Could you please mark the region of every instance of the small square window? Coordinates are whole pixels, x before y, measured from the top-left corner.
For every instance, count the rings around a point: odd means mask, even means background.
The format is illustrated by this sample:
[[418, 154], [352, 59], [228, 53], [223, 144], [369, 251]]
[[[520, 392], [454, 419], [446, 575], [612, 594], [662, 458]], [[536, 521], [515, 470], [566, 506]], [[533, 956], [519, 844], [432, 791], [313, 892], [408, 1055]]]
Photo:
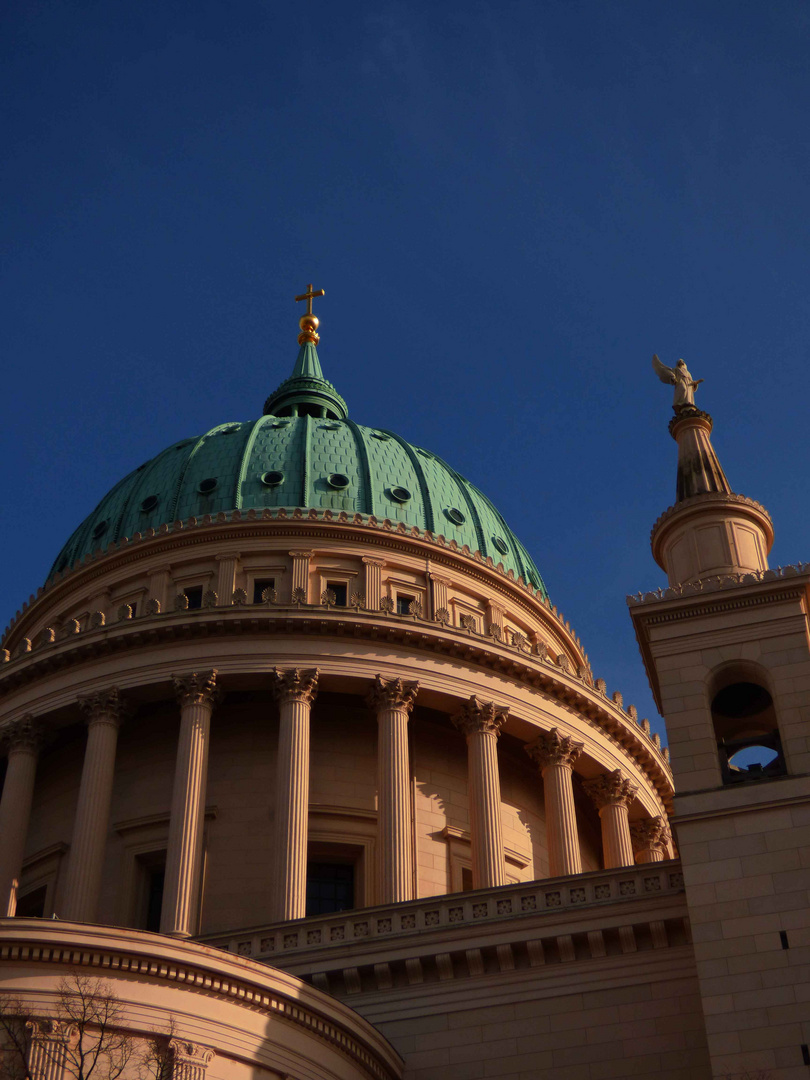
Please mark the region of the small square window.
[[406, 615], [410, 614], [410, 604], [414, 602], [415, 598], [413, 595], [397, 594], [396, 602], [397, 608], [397, 614], [402, 615]]
[[336, 599], [336, 606], [347, 607], [347, 584], [344, 582], [334, 582], [328, 581], [325, 586], [334, 592]]
[[203, 589], [201, 585], [183, 590], [188, 598], [188, 609], [200, 609], [202, 606]]
[[275, 587], [275, 578], [262, 578], [260, 579], [254, 579], [253, 586], [253, 604], [259, 604], [263, 603], [263, 599], [262, 595], [265, 589], [271, 588]]

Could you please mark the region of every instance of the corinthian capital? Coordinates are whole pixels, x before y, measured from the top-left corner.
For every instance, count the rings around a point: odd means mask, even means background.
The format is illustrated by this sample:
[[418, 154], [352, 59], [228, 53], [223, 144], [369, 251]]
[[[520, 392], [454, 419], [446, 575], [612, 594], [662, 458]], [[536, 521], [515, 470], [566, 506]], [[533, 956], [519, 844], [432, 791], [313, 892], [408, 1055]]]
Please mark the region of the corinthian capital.
[[176, 695], [181, 708], [188, 705], [208, 705], [213, 709], [220, 697], [220, 692], [217, 688], [216, 683], [217, 670], [212, 670], [205, 672], [193, 672], [186, 676], [172, 676]]
[[108, 723], [118, 727], [133, 711], [133, 706], [121, 696], [118, 687], [112, 687], [89, 695], [79, 697], [78, 703], [85, 716], [85, 720], [88, 725], [99, 723]]
[[40, 749], [44, 734], [42, 724], [32, 714], [28, 714], [7, 724], [0, 728], [0, 747], [4, 747], [9, 751], [26, 750], [35, 754]]
[[294, 668], [285, 670], [273, 669], [273, 690], [277, 700], [281, 703], [291, 701], [297, 701], [308, 704], [313, 702], [317, 693], [319, 672], [317, 668], [309, 669], [300, 669]]
[[473, 695], [464, 705], [460, 714], [452, 718], [452, 722], [466, 737], [476, 733], [487, 733], [498, 737], [501, 729], [508, 717], [509, 707], [496, 706], [493, 702], [485, 702]]
[[410, 712], [414, 704], [420, 684], [416, 681], [408, 682], [398, 678], [385, 681], [379, 673], [375, 678], [375, 683], [369, 692], [367, 698], [369, 705], [374, 709], [378, 711], [382, 709], [396, 709]]
[[180, 1039], [172, 1039], [169, 1043], [173, 1061], [172, 1077], [176, 1080], [203, 1080], [209, 1063], [215, 1055], [214, 1051], [207, 1047]]
[[633, 847], [636, 852], [643, 851], [659, 852], [664, 856], [671, 840], [671, 833], [666, 819], [662, 816], [656, 816], [651, 818], [642, 820], [631, 824], [630, 829]]
[[549, 731], [541, 733], [534, 741], [525, 747], [526, 752], [535, 763], [540, 767], [541, 771], [551, 764], [572, 768], [583, 749], [585, 744], [575, 742], [572, 736], [562, 735], [556, 727]]
[[624, 778], [620, 770], [617, 769], [613, 771], [584, 782], [583, 787], [599, 811], [604, 807], [610, 805], [629, 807], [639, 788], [628, 779]]

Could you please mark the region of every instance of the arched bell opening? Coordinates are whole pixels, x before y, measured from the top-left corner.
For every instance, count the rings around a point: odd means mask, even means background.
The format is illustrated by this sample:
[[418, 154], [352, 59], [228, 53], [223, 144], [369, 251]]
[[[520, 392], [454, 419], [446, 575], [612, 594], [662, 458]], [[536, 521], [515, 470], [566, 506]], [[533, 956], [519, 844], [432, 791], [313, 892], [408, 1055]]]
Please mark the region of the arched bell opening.
[[772, 778], [785, 775], [786, 768], [773, 698], [761, 681], [754, 681], [755, 673], [739, 672], [736, 676], [726, 677], [712, 698], [711, 711], [723, 782], [728, 785]]

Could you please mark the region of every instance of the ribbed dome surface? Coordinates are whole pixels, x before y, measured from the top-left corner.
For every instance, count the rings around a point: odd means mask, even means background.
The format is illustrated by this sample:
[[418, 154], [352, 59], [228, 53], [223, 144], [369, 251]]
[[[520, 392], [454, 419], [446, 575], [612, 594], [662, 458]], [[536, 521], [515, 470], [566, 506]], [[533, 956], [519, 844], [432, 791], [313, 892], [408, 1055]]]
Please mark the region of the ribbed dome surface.
[[57, 558], [51, 573], [61, 570], [91, 552], [121, 538], [180, 519], [250, 508], [327, 509], [365, 514], [418, 526], [481, 552], [539, 589], [544, 587], [537, 567], [490, 501], [481, 492], [432, 453], [413, 446], [392, 432], [363, 427], [349, 420], [307, 415], [280, 416], [266, 415], [254, 422], [221, 424], [197, 438], [176, 443], [125, 477], [111, 490], [72, 535]]

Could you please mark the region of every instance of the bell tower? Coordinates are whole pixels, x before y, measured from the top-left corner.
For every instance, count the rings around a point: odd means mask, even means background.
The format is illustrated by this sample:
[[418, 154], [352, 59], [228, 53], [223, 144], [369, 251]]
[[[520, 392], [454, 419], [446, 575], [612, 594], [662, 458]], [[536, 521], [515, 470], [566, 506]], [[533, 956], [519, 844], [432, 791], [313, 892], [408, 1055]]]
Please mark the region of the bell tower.
[[668, 577], [669, 588], [627, 599], [655, 702], [666, 722], [676, 792], [673, 822], [682, 861], [713, 1076], [763, 1075], [772, 1080], [806, 1080], [810, 1073], [810, 999], [810, 690], [810, 564], [770, 570], [766, 559], [774, 538], [771, 518], [759, 503], [733, 492], [711, 444], [712, 419], [690, 402], [677, 403], [669, 431], [678, 444], [677, 501], [656, 521], [651, 538], [653, 555]]

